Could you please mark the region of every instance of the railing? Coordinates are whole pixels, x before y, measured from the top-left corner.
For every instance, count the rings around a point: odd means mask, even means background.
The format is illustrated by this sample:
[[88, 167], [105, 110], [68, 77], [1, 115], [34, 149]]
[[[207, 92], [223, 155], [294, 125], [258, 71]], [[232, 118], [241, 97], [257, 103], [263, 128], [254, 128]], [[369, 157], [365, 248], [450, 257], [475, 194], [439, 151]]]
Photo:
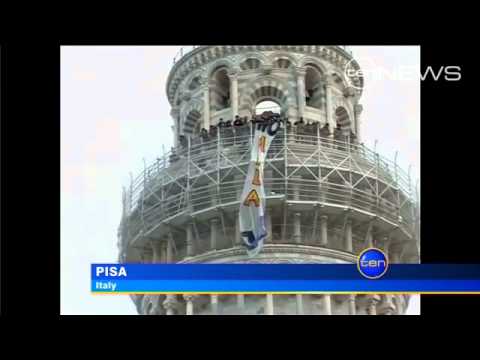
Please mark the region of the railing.
[[180, 48], [180, 49], [175, 56], [173, 60], [174, 65], [180, 58], [189, 53], [200, 46], [196, 45], [198, 46], [184, 46]]
[[[362, 145], [333, 140], [324, 137], [308, 135], [293, 127], [291, 131], [280, 131], [271, 145], [267, 156], [265, 182], [267, 199], [280, 198], [291, 201], [316, 202], [341, 206], [347, 206], [382, 216], [396, 223], [401, 218], [404, 223], [410, 224], [414, 222], [414, 193], [409, 176], [394, 163]], [[186, 148], [178, 147], [174, 153], [168, 153], [153, 163], [145, 167], [144, 171], [134, 179], [125, 195], [124, 216], [129, 218], [128, 226], [132, 235], [141, 230], [147, 231], [156, 226], [162, 220], [175, 217], [185, 212], [199, 212], [215, 206], [236, 203], [243, 187], [244, 177], [232, 180], [223, 174], [234, 168], [245, 172], [249, 164], [252, 138], [252, 130], [248, 125], [238, 128], [223, 128], [215, 138], [204, 141], [196, 137]], [[327, 173], [335, 170], [348, 174], [353, 173], [351, 184], [336, 183], [324, 178]], [[290, 177], [288, 169], [307, 167], [307, 177], [301, 178]], [[368, 180], [370, 186], [362, 187], [354, 179], [363, 178]], [[197, 182], [198, 177], [203, 177], [207, 184]], [[381, 193], [388, 185], [393, 191]]]
[[[264, 244], [303, 245], [317, 247], [326, 247], [330, 249], [344, 252], [347, 251], [353, 254], [359, 254], [367, 245], [364, 237], [357, 233], [352, 233], [352, 249], [345, 249], [344, 228], [340, 226], [328, 229], [328, 245], [322, 245], [320, 241], [321, 237], [318, 227], [315, 227], [311, 224], [301, 224], [299, 234], [294, 230], [299, 228], [292, 222], [280, 223], [282, 222], [275, 222], [271, 224], [271, 231]], [[240, 238], [238, 230], [235, 226], [225, 226], [225, 228], [218, 226], [214, 243], [212, 243], [211, 236], [211, 228], [200, 230], [196, 233], [195, 238], [192, 244], [192, 249], [190, 254], [188, 254], [185, 235], [176, 237], [175, 246], [172, 261], [177, 262], [184, 260], [188, 256], [199, 256], [214, 251], [230, 249], [238, 246], [242, 246], [243, 242]]]
[[[414, 220], [411, 209], [412, 203], [407, 201], [402, 207], [393, 201], [381, 198], [370, 192], [350, 188], [334, 183], [325, 182], [320, 186], [315, 181], [303, 179], [293, 179], [286, 182], [280, 179], [265, 179], [266, 197], [268, 201], [277, 198], [300, 203], [310, 202], [351, 208], [360, 210], [380, 216], [394, 223], [398, 223], [400, 217], [407, 230], [412, 231]], [[232, 205], [237, 206], [239, 195], [243, 187], [243, 181], [229, 181], [218, 186], [214, 184], [192, 188], [189, 192], [181, 192], [156, 203], [145, 206], [143, 210], [137, 207], [138, 215], [131, 214], [129, 227], [134, 235], [142, 229], [148, 231], [155, 227], [163, 220], [175, 217], [185, 212], [199, 212], [225, 205]]]
[[[188, 54], [194, 50], [200, 47], [199, 45], [195, 45], [190, 46], [182, 46], [175, 56], [174, 57], [173, 62], [174, 64], [180, 60], [183, 56]], [[350, 50], [349, 46], [341, 45], [336, 46], [338, 47], [345, 51], [349, 54], [352, 55], [352, 51]]]
[[342, 45], [338, 45], [340, 46], [336, 46], [338, 47], [345, 51], [349, 54], [352, 55], [352, 52], [349, 46]]
[[[216, 171], [218, 167], [229, 166], [229, 162], [221, 159], [217, 167], [217, 159], [216, 152], [221, 151], [227, 151], [232, 160], [238, 161], [242, 164], [248, 164], [249, 157], [244, 154], [249, 150], [252, 139], [252, 129], [247, 126], [226, 128], [217, 136], [204, 142], [199, 136], [191, 141], [190, 147], [177, 147], [173, 152], [168, 152], [156, 161], [145, 167], [144, 171], [133, 179], [126, 194], [126, 199], [132, 203], [138, 200], [144, 185], [152, 181], [166, 184], [171, 181], [187, 176], [188, 169], [188, 159], [196, 166], [190, 167], [189, 177], [194, 177], [204, 172]], [[348, 162], [341, 168], [345, 170], [359, 171], [357, 167], [369, 169], [373, 166], [377, 168], [370, 174], [377, 176], [382, 181], [390, 182], [394, 181], [399, 188], [410, 197], [415, 197], [413, 185], [408, 174], [392, 161], [382, 156], [363, 145], [334, 140], [325, 137], [309, 135], [293, 130], [284, 134], [281, 130], [273, 142], [267, 155], [267, 163], [272, 159], [283, 159], [279, 153], [284, 149], [285, 145], [299, 158], [308, 158], [318, 147], [324, 156], [320, 158], [320, 163], [317, 157], [311, 157], [307, 159], [305, 165], [314, 166], [322, 166], [339, 164], [351, 155], [354, 160], [353, 168], [349, 169]], [[298, 160], [291, 153], [287, 159], [290, 165], [300, 165]]]

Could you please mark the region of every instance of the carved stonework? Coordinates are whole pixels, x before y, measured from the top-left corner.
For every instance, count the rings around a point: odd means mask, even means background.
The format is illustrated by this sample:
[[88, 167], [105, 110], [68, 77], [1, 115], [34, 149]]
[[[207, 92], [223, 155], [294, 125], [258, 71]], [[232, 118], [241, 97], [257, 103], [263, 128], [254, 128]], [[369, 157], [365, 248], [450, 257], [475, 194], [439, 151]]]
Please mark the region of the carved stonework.
[[[218, 59], [227, 59], [233, 64], [238, 65], [244, 53], [261, 52], [266, 51], [264, 46], [254, 45], [249, 47], [243, 46], [202, 46], [187, 54], [176, 63], [169, 75], [167, 83], [167, 92], [170, 103], [172, 102], [175, 92], [186, 76], [209, 63]], [[274, 47], [273, 53], [288, 54], [290, 58], [300, 61], [302, 57], [311, 56], [341, 69], [351, 59], [351, 55], [343, 50], [336, 46], [293, 46], [282, 45]]]
[[356, 261], [356, 257], [347, 253], [331, 249], [299, 245], [291, 245], [269, 244], [264, 246], [261, 253], [254, 259], [248, 258], [245, 248], [239, 247], [207, 253], [184, 260], [183, 263], [220, 263], [224, 262], [231, 263], [352, 263]]
[[344, 97], [351, 97], [355, 96], [355, 89], [352, 87], [346, 87], [344, 90]]

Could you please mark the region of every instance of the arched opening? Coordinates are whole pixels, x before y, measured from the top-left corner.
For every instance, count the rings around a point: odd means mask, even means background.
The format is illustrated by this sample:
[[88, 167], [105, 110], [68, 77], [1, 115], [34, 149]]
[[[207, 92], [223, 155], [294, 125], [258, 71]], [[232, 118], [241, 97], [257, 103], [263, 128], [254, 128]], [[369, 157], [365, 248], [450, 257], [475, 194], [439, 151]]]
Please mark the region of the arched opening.
[[186, 116], [184, 122], [183, 131], [185, 135], [198, 135], [199, 132], [201, 127], [201, 120], [200, 120], [202, 116], [199, 111], [194, 109], [189, 112]]
[[350, 118], [347, 111], [344, 107], [340, 106], [335, 111], [336, 120], [337, 128], [337, 132], [340, 131], [339, 135], [347, 136], [350, 134], [351, 124]]
[[260, 60], [259, 60], [255, 58], [249, 58], [240, 64], [240, 68], [243, 70], [247, 70], [256, 69], [260, 68], [261, 64]]
[[290, 68], [292, 65], [291, 61], [287, 59], [283, 58], [278, 58], [280, 59], [275, 60], [273, 64], [275, 68], [286, 69]]
[[255, 111], [255, 115], [260, 115], [264, 112], [267, 111], [271, 111], [271, 112], [280, 114], [281, 113], [281, 109], [280, 105], [276, 102], [271, 100], [261, 100], [256, 104]]
[[211, 108], [215, 111], [221, 110], [230, 107], [230, 80], [228, 76], [228, 72], [226, 67], [220, 67], [212, 73], [211, 79], [210, 94], [211, 98], [210, 99]]
[[281, 90], [274, 86], [263, 86], [255, 90], [255, 91], [252, 95], [252, 103], [256, 105], [254, 110], [255, 114], [257, 105], [261, 102], [268, 101], [266, 100], [273, 102], [274, 105], [270, 104], [269, 106], [277, 106], [280, 108], [277, 112], [283, 115], [285, 111], [285, 107], [287, 103], [287, 97], [285, 93]]
[[307, 64], [306, 67], [305, 83], [305, 87], [306, 105], [315, 108], [320, 109], [323, 107], [324, 99], [323, 83], [322, 79], [323, 75], [320, 69], [316, 66], [312, 64]]

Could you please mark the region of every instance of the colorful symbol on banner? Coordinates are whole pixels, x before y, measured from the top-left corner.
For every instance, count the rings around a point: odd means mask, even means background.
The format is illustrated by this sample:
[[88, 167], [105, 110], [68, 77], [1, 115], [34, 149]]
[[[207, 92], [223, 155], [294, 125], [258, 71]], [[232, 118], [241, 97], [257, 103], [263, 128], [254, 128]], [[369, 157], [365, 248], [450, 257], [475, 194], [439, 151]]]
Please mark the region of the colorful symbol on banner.
[[257, 161], [254, 174], [252, 182], [252, 186], [253, 185], [261, 186], [260, 175], [260, 163], [258, 162]]
[[264, 135], [259, 138], [259, 150], [263, 153], [265, 153], [266, 137], [266, 135], [265, 137]]
[[377, 279], [383, 276], [386, 272], [388, 268], [388, 261], [387, 257], [384, 252], [379, 249], [375, 248], [368, 248], [361, 252], [362, 253], [358, 256], [357, 265], [359, 272], [365, 277], [369, 279]]
[[247, 196], [244, 202], [245, 207], [246, 206], [250, 206], [251, 203], [254, 202], [252, 203], [256, 206], [254, 207], [259, 207], [260, 205], [260, 199], [258, 194], [256, 190], [254, 189], [252, 189]]

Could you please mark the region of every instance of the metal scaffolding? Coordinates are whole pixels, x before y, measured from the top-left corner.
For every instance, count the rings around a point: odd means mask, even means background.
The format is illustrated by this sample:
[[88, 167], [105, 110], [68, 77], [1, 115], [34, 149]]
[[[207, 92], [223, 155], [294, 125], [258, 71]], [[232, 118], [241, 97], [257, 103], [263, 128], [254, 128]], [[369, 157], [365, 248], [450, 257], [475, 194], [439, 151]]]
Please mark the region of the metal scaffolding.
[[[293, 126], [287, 132], [284, 128], [278, 133], [270, 148], [265, 166], [265, 184], [267, 204], [273, 217], [272, 228], [281, 230], [272, 234], [275, 242], [288, 242], [295, 225], [287, 216], [287, 205], [303, 211], [320, 206], [323, 212], [332, 209], [331, 231], [344, 232], [347, 218], [353, 219], [353, 239], [369, 233], [373, 223], [379, 231], [375, 238], [401, 232], [404, 237], [412, 239], [418, 236], [418, 215], [417, 196], [412, 186], [410, 175], [398, 167], [396, 159], [392, 162], [363, 145], [337, 140], [321, 136], [319, 130], [312, 134]], [[208, 251], [209, 226], [203, 221], [215, 217], [219, 218], [224, 246], [220, 240], [217, 246], [228, 247], [235, 245], [235, 222], [239, 196], [246, 176], [252, 139], [252, 127], [245, 125], [219, 129], [215, 137], [204, 142], [200, 137], [191, 139], [185, 147], [178, 147], [153, 163], [145, 166], [144, 171], [132, 180], [124, 195], [124, 212], [119, 233], [124, 251], [130, 246], [141, 246], [145, 239], [160, 239], [168, 236], [175, 239], [174, 244], [180, 252], [186, 250], [187, 235], [184, 224], [194, 223], [195, 240], [197, 251]], [[316, 211], [303, 217], [302, 230], [302, 241], [314, 243], [320, 214]], [[180, 260], [183, 254], [177, 252], [175, 258]]]

